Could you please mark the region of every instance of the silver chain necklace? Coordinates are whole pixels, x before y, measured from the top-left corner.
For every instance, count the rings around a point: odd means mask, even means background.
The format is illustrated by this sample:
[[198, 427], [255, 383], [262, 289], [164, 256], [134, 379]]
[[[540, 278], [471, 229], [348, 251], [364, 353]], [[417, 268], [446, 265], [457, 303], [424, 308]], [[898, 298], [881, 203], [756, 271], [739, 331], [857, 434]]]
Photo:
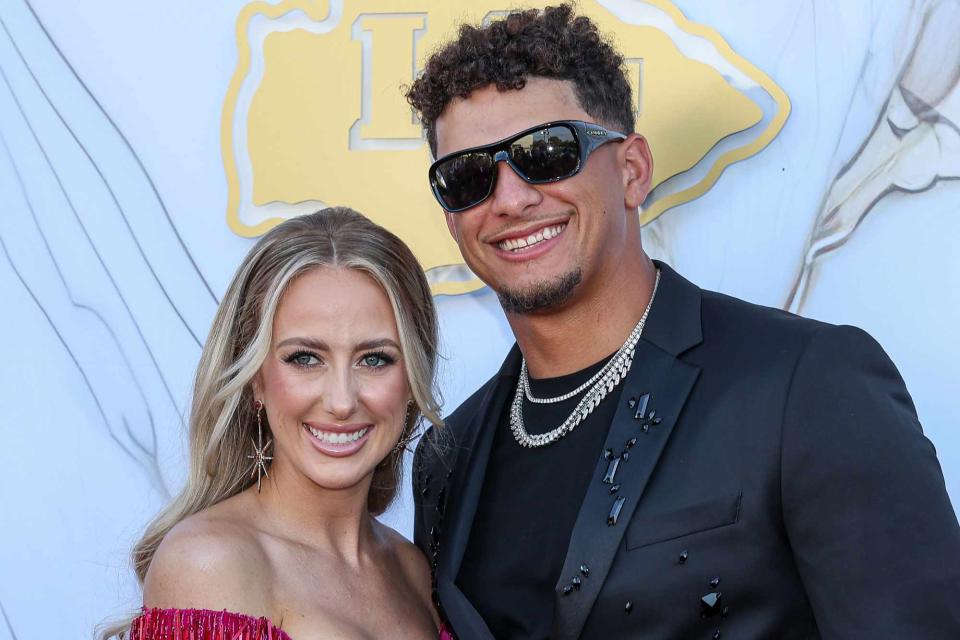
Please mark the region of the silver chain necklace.
[[[660, 272], [658, 268], [652, 293], [645, 311], [625, 342], [609, 361], [589, 380], [572, 391], [552, 398], [534, 398], [529, 388], [529, 380], [525, 357], [522, 361], [520, 376], [510, 412], [510, 422], [511, 430], [517, 442], [523, 447], [534, 448], [545, 446], [558, 440], [574, 430], [626, 376], [632, 365], [635, 350], [654, 300], [660, 280]], [[522, 408], [524, 397], [536, 404], [556, 403], [569, 399], [590, 388], [571, 414], [560, 426], [546, 433], [533, 435], [527, 432], [523, 423]]]

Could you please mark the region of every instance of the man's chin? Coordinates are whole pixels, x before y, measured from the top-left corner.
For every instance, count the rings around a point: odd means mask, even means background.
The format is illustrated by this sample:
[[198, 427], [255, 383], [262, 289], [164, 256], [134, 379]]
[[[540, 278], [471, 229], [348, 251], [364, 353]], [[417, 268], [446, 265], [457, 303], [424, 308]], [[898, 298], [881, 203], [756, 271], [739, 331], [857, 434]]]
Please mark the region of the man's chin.
[[516, 288], [504, 287], [494, 288], [504, 312], [511, 314], [533, 314], [550, 311], [560, 307], [567, 302], [582, 279], [582, 270], [578, 267], [574, 270], [550, 280], [530, 285], [524, 288]]

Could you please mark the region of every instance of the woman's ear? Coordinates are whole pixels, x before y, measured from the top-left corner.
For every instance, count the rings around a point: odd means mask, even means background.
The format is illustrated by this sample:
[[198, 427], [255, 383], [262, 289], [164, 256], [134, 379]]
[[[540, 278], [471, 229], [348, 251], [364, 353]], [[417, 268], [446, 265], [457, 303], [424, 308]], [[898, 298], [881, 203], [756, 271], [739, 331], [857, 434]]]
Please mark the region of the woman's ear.
[[251, 387], [253, 394], [253, 398], [256, 402], [258, 400], [263, 402], [263, 390], [261, 378], [259, 371], [251, 381]]
[[623, 171], [625, 207], [629, 210], [637, 209], [642, 205], [650, 191], [653, 172], [653, 160], [648, 143], [642, 135], [632, 132], [620, 145], [620, 152], [623, 158]]

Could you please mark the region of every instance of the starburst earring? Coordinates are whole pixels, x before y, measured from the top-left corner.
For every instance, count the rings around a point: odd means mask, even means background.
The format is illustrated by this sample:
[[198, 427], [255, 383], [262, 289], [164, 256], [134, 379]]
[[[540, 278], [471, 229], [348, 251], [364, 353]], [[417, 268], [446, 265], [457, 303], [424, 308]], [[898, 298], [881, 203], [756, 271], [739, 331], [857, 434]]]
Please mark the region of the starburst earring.
[[251, 439], [254, 449], [254, 454], [246, 456], [254, 461], [250, 477], [257, 476], [257, 491], [260, 492], [261, 486], [261, 475], [268, 477], [266, 462], [272, 460], [272, 457], [266, 455], [266, 451], [272, 445], [272, 440], [268, 440], [267, 444], [263, 444], [262, 437], [262, 413], [264, 406], [260, 400], [256, 400], [254, 406], [256, 413], [258, 432], [258, 438], [256, 443]]

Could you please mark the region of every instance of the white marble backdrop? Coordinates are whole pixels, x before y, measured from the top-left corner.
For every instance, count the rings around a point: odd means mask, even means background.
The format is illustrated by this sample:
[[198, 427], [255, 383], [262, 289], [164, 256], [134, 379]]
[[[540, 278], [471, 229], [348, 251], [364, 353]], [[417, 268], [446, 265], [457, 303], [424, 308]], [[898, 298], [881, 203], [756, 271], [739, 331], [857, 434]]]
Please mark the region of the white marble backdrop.
[[[250, 241], [231, 234], [224, 220], [226, 193], [218, 138], [224, 93], [236, 61], [234, 21], [244, 2], [0, 0], [0, 290], [5, 311], [0, 322], [0, 440], [3, 444], [2, 527], [0, 550], [0, 640], [90, 637], [94, 623], [139, 605], [127, 553], [143, 525], [181, 482], [190, 379], [217, 300]], [[953, 502], [960, 505], [960, 447], [955, 400], [960, 394], [960, 358], [957, 242], [960, 238], [960, 3], [956, 0], [902, 2], [767, 0], [675, 1], [688, 18], [716, 28], [737, 51], [773, 78], [790, 96], [794, 110], [781, 134], [760, 154], [728, 168], [715, 187], [699, 199], [668, 212], [644, 230], [647, 246], [699, 285], [828, 321], [862, 326], [883, 343], [908, 383], [926, 431], [936, 445]], [[452, 408], [496, 369], [512, 338], [492, 293], [439, 299], [445, 359], [440, 376], [448, 408]], [[409, 534], [410, 498], [406, 495], [385, 519]], [[629, 15], [632, 0], [604, 0], [619, 15]]]

